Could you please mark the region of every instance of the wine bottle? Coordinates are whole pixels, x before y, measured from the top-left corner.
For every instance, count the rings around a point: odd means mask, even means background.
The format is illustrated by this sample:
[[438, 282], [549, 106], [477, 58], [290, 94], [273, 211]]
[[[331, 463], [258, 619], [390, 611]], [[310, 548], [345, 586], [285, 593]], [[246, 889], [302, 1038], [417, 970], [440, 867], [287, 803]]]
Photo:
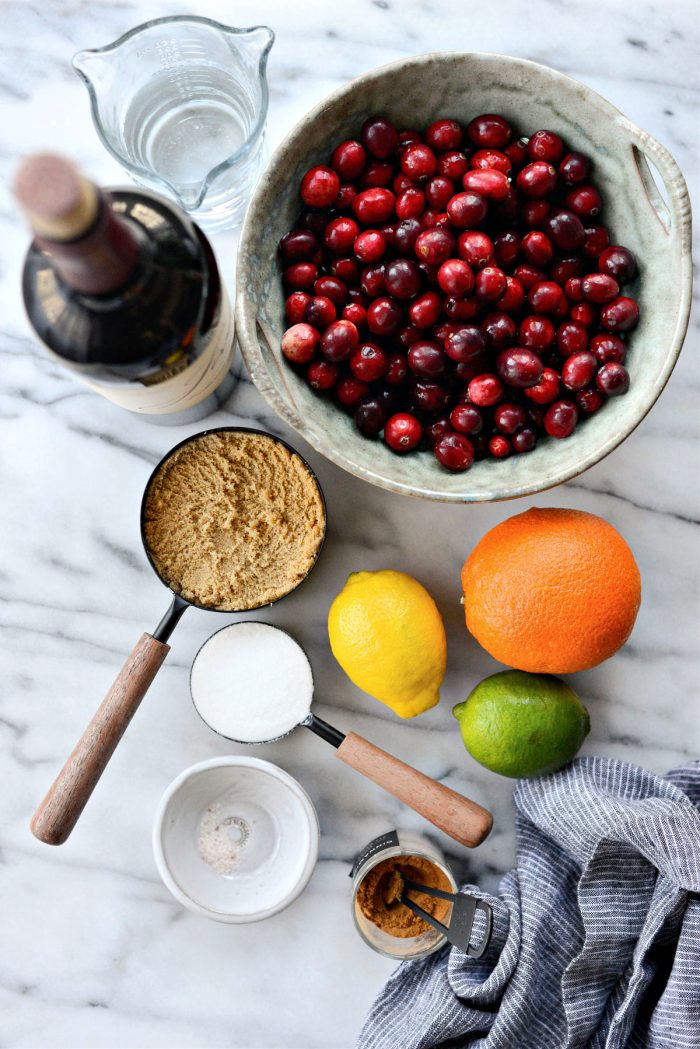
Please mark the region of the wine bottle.
[[26, 159], [20, 169], [15, 184], [16, 196], [35, 234], [24, 265], [23, 292], [27, 315], [35, 331], [48, 350], [87, 385], [121, 407], [157, 423], [188, 423], [213, 412], [229, 394], [235, 381], [231, 371], [234, 346], [232, 313], [210, 244], [195, 224], [179, 209], [156, 194], [141, 189], [121, 188], [103, 190], [83, 177], [68, 159], [43, 153]]

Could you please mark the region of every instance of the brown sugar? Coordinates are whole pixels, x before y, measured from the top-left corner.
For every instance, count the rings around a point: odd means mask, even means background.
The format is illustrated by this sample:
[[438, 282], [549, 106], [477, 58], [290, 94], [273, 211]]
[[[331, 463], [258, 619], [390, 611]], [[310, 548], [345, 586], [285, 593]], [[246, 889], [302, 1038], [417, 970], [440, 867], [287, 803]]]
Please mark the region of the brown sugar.
[[265, 435], [234, 431], [223, 431], [204, 435], [184, 445], [167, 459], [149, 485], [144, 510], [145, 543], [157, 570], [168, 586], [187, 600], [209, 608], [227, 611], [252, 609], [279, 599], [295, 587], [311, 569], [324, 537], [325, 515], [322, 497], [316, 481], [301, 458], [273, 438]]
[[[442, 870], [425, 857], [413, 856], [395, 856], [382, 861], [370, 870], [359, 885], [356, 900], [363, 915], [388, 935], [400, 938], [416, 937], [430, 930], [430, 926], [402, 903], [398, 902], [403, 878], [452, 893], [453, 887]], [[450, 901], [437, 899], [424, 893], [411, 891], [408, 897], [429, 914], [444, 924], [451, 907]]]

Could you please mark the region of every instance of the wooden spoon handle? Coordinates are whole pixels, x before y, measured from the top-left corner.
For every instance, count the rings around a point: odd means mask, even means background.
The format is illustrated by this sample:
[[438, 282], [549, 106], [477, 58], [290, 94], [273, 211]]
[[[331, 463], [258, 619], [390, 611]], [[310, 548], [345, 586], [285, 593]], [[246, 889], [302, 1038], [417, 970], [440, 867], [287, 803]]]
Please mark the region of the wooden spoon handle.
[[169, 646], [144, 633], [132, 651], [86, 729], [35, 813], [31, 822], [31, 830], [39, 840], [52, 845], [62, 844], [69, 836], [110, 758], [169, 651]]
[[492, 815], [482, 806], [434, 780], [351, 731], [335, 752], [340, 759], [411, 808], [454, 839], [469, 847], [477, 846], [485, 839], [492, 827]]

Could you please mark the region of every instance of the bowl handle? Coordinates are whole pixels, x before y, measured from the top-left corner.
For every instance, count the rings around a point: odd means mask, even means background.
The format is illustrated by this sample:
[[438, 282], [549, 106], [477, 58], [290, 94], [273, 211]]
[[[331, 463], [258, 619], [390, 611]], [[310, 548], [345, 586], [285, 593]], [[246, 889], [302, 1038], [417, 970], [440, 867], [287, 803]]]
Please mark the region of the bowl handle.
[[[630, 137], [632, 161], [639, 176], [649, 202], [657, 216], [666, 234], [670, 236], [672, 232], [679, 236], [681, 252], [686, 253], [690, 251], [691, 243], [691, 206], [687, 184], [678, 164], [665, 147], [649, 134], [626, 119], [624, 125]], [[661, 176], [668, 197], [669, 205], [662, 197], [649, 165], [650, 160]]]

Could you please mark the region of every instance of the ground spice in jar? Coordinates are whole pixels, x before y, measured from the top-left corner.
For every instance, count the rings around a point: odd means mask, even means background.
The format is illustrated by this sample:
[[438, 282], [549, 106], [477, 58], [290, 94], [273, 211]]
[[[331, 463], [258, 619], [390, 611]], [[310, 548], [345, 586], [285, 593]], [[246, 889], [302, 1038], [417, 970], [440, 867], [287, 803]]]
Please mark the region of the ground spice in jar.
[[[363, 915], [386, 934], [398, 938], [409, 938], [418, 936], [430, 930], [430, 926], [396, 898], [400, 891], [402, 878], [449, 892], [455, 891], [444, 872], [427, 858], [418, 856], [397, 856], [383, 860], [367, 873], [358, 887], [356, 901]], [[424, 893], [411, 891], [410, 899], [439, 921], [444, 924], [451, 907], [451, 902], [434, 898]]]

